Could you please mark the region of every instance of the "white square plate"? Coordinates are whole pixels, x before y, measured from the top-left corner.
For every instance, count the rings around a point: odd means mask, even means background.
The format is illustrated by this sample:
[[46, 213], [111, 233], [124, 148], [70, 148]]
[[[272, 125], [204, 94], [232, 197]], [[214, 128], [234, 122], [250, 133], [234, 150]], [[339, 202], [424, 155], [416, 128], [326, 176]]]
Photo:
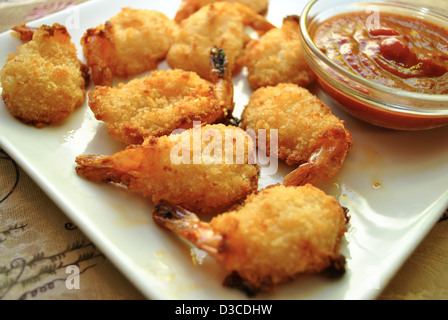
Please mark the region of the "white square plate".
[[[313, 91], [330, 106], [340, 118], [344, 119], [354, 138], [354, 148], [350, 153], [343, 168], [336, 177], [321, 187], [350, 209], [351, 222], [342, 251], [347, 256], [347, 273], [340, 280], [331, 280], [318, 276], [302, 276], [270, 294], [257, 295], [259, 299], [374, 299], [402, 264], [434, 225], [448, 205], [448, 127], [419, 132], [399, 132], [374, 127], [356, 120], [339, 109], [318, 87]], [[111, 154], [125, 147], [109, 136], [103, 124], [95, 119], [86, 103], [60, 126], [38, 129], [23, 124], [11, 116], [4, 104], [0, 101], [0, 144], [104, 253], [149, 299], [248, 299], [242, 292], [221, 286], [226, 272], [209, 258], [201, 265], [193, 264], [188, 247], [174, 235], [156, 226], [152, 219], [152, 203], [126, 191], [106, 184], [96, 184], [79, 178], [75, 171], [75, 158], [82, 154]], [[86, 29], [99, 25], [120, 11], [121, 7], [147, 8], [162, 12], [173, 18], [180, 4], [180, 0], [152, 1], [97, 0], [85, 3], [31, 23], [32, 26], [57, 23], [66, 25], [78, 50], [79, 58], [83, 60], [80, 40]], [[300, 15], [304, 4], [292, 0], [272, 0], [267, 17], [275, 26], [281, 26], [283, 17], [292, 14]], [[236, 117], [240, 114], [251, 94], [244, 73], [234, 79], [235, 85]], [[8, 32], [0, 35], [0, 60], [2, 65], [21, 43]], [[282, 175], [290, 169], [282, 165], [279, 172], [275, 177], [262, 176], [260, 187], [281, 181]], [[168, 68], [164, 62], [160, 68]]]

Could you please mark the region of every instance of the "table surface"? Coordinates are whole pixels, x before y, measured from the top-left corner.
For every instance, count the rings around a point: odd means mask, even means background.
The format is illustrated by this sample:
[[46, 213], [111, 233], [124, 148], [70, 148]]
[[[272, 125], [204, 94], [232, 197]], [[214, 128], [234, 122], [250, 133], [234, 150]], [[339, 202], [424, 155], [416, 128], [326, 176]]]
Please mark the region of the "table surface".
[[[141, 294], [108, 260], [95, 246], [65, 215], [6, 153], [0, 148], [0, 300], [28, 299], [51, 300], [61, 299], [74, 300], [134, 300], [145, 299]], [[448, 298], [448, 211], [443, 216], [387, 286], [379, 289], [379, 300], [444, 300]], [[64, 1], [20, 0], [0, 0], [0, 32], [6, 31], [12, 26], [30, 21], [87, 0]], [[79, 290], [69, 290], [66, 285], [70, 271], [66, 267], [72, 265], [78, 266], [82, 276], [82, 285]], [[448, 13], [448, 0], [414, 0], [408, 1], [431, 7], [435, 7]], [[71, 281], [74, 289], [77, 285], [76, 281]]]

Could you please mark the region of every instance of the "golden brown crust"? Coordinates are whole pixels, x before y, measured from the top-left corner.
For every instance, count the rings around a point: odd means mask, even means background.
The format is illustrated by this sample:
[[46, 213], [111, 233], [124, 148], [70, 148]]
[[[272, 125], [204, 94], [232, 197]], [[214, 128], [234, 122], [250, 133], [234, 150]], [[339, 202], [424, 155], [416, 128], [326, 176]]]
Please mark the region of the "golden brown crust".
[[[148, 139], [142, 146], [132, 146], [112, 156], [81, 156], [77, 158], [77, 171], [80, 176], [96, 182], [103, 181], [110, 181], [126, 185], [130, 191], [139, 192], [144, 196], [152, 199], [156, 205], [163, 200], [183, 206], [190, 210], [204, 214], [216, 214], [226, 210], [233, 205], [243, 200], [258, 188], [258, 167], [249, 163], [248, 153], [252, 148], [252, 140], [244, 131], [238, 128], [221, 125], [212, 125], [199, 128], [200, 144], [199, 153], [196, 152], [192, 129], [179, 135]], [[223, 164], [224, 158], [221, 163], [208, 163], [210, 155], [205, 152], [209, 142], [202, 136], [213, 133], [221, 134], [224, 150], [221, 156], [225, 157], [226, 150], [234, 149], [234, 145], [225, 145], [225, 137], [229, 132], [245, 143], [245, 157], [243, 163]], [[183, 151], [189, 160], [191, 164], [173, 161], [172, 154], [184, 141], [192, 142]], [[200, 163], [194, 163], [195, 153], [202, 157]]]
[[164, 201], [157, 206], [153, 213], [154, 221], [159, 225], [168, 229], [187, 240], [216, 259], [230, 273], [223, 285], [241, 289], [249, 295], [253, 295], [259, 292], [271, 292], [280, 284], [292, 281], [298, 274], [323, 274], [333, 276], [342, 276], [345, 271], [345, 257], [340, 253], [342, 239], [347, 229], [347, 221], [346, 212], [336, 200], [322, 191], [310, 185], [298, 187], [288, 187], [281, 185], [275, 185], [254, 193], [235, 209], [214, 217], [209, 223], [199, 218], [196, 214], [177, 205]]
[[209, 61], [209, 56], [210, 48], [215, 46], [223, 49], [228, 59], [228, 66], [233, 76], [238, 74], [243, 67], [241, 59], [245, 45], [249, 41], [249, 37], [244, 30], [246, 26], [250, 26], [261, 34], [275, 27], [268, 22], [265, 18], [252, 9], [242, 4], [230, 2], [215, 2], [201, 8], [196, 12], [180, 23], [180, 30], [177, 39], [168, 52], [166, 59], [171, 68], [178, 68], [197, 72], [202, 78], [210, 80], [211, 69]]
[[117, 88], [97, 87], [89, 93], [89, 105], [97, 119], [105, 122], [111, 135], [120, 141], [130, 144], [140, 144], [146, 139], [151, 136], [157, 137], [169, 134], [176, 129], [191, 129], [194, 121], [199, 121], [203, 124], [212, 124], [224, 119], [227, 114], [227, 108], [234, 107], [225, 105], [225, 101], [221, 101], [217, 94], [216, 86], [209, 82], [200, 78], [196, 73], [179, 70], [169, 70], [167, 71], [154, 71], [150, 76], [133, 80], [126, 84], [120, 84]]
[[[182, 0], [180, 7], [176, 15], [174, 20], [178, 23], [185, 19], [186, 19], [201, 8], [209, 4], [214, 3], [220, 1], [227, 1], [225, 0]], [[237, 2], [245, 5], [250, 7], [257, 12], [262, 15], [266, 14], [268, 10], [269, 0], [234, 0], [233, 2]], [[229, 2], [233, 1], [227, 0]]]
[[20, 34], [22, 39], [27, 41], [32, 32], [32, 40], [19, 47], [17, 52], [9, 57], [0, 73], [1, 82], [3, 90], [2, 96], [11, 114], [25, 123], [41, 128], [47, 125], [56, 124], [67, 118], [73, 111], [84, 103], [85, 97], [86, 80], [83, 75], [83, 67], [77, 56], [76, 47], [71, 42], [71, 38], [65, 27], [58, 24], [51, 26], [42, 26], [36, 30], [20, 26], [14, 29]]
[[222, 251], [216, 256], [219, 262], [223, 264], [229, 272], [235, 272], [242, 278], [246, 288], [255, 291], [272, 291], [279, 284], [291, 281], [297, 274], [315, 274], [323, 272], [332, 266], [337, 261], [341, 262], [340, 246], [341, 240], [346, 231], [346, 220], [344, 210], [337, 201], [320, 190], [310, 185], [299, 187], [274, 186], [248, 197], [244, 204], [237, 210], [215, 217], [210, 224], [216, 234], [221, 234], [225, 240]]
[[115, 48], [112, 36], [111, 25], [108, 23], [103, 27], [101, 26], [94, 29], [88, 29], [81, 40], [81, 43], [83, 47], [84, 55], [87, 61], [87, 66], [91, 69], [92, 79], [95, 85], [112, 86], [113, 84], [113, 73], [111, 69], [111, 64], [114, 58]]
[[253, 90], [265, 86], [274, 86], [280, 83], [293, 83], [305, 87], [311, 84], [314, 80], [314, 76], [306, 61], [302, 51], [298, 18], [297, 16], [289, 16], [284, 19], [282, 27], [270, 30], [259, 39], [252, 40], [247, 46], [245, 51], [244, 64], [248, 69], [248, 80]]
[[[280, 84], [274, 87], [262, 87], [255, 91], [244, 111], [242, 117], [241, 127], [246, 130], [250, 129], [256, 132], [260, 129], [268, 130], [266, 145], [270, 147], [270, 130], [278, 130], [278, 158], [290, 165], [299, 165], [303, 167], [285, 180], [290, 184], [314, 183], [332, 176], [340, 169], [353, 143], [351, 134], [345, 127], [345, 123], [336, 117], [329, 107], [305, 89], [293, 84]], [[265, 151], [270, 155], [269, 147]]]
[[121, 12], [102, 25], [92, 29], [87, 30], [81, 42], [88, 65], [92, 70], [93, 81], [97, 85], [112, 86], [114, 75], [125, 78], [156, 69], [158, 65], [165, 57], [174, 40], [177, 30], [176, 23], [161, 13], [156, 11], [139, 9], [123, 8]]

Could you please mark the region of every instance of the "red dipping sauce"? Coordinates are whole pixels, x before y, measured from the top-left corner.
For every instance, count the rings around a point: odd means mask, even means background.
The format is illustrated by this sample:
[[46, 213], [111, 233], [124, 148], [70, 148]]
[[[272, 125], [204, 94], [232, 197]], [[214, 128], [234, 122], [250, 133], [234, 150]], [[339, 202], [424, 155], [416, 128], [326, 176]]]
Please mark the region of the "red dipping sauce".
[[339, 15], [325, 21], [317, 27], [311, 36], [319, 49], [330, 59], [343, 68], [362, 77], [378, 84], [407, 91], [431, 94], [448, 94], [448, 30], [442, 27], [417, 18], [390, 13], [381, 13], [376, 19], [364, 11]]

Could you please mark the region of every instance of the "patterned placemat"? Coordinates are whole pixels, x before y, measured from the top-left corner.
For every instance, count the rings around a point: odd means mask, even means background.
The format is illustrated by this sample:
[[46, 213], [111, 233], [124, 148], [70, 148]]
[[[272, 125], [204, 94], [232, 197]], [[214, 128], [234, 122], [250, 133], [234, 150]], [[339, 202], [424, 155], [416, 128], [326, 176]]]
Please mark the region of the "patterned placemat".
[[[0, 300], [25, 299], [84, 299], [88, 300], [111, 299], [131, 299], [135, 300], [144, 298], [107, 259], [95, 246], [59, 209], [10, 157], [0, 149]], [[448, 299], [448, 213], [446, 213], [390, 283], [384, 290], [378, 299]], [[0, 1], [0, 33], [14, 25], [28, 22], [87, 0], [58, 1], [15, 0], [17, 1]], [[432, 6], [448, 9], [448, 1], [425, 1]], [[82, 277], [69, 277], [78, 270]]]
[[[4, 151], [0, 150], [0, 299], [72, 299], [143, 299], [142, 295], [138, 292], [79, 229], [60, 210], [46, 195]], [[69, 277], [78, 273], [81, 275], [77, 279]]]

